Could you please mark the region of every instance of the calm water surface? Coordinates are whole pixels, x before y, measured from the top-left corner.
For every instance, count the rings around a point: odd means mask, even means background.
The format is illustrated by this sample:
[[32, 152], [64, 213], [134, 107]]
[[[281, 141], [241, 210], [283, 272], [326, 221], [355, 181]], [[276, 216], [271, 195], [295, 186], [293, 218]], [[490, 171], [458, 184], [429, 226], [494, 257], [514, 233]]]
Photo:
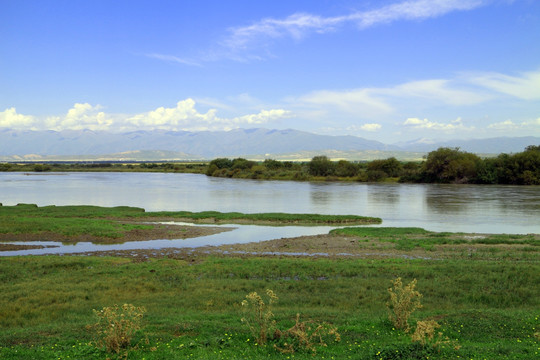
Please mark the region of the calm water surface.
[[83, 205], [115, 206], [124, 205], [144, 208], [148, 211], [170, 211], [181, 210], [196, 211], [215, 210], [224, 212], [235, 211], [248, 213], [263, 212], [314, 213], [329, 214], [353, 214], [383, 218], [383, 226], [418, 226], [429, 230], [498, 233], [540, 233], [540, 186], [498, 186], [399, 184], [333, 183], [320, 183], [226, 179], [190, 174], [154, 173], [0, 173], [0, 203], [11, 205], [19, 203], [34, 203], [40, 205]]

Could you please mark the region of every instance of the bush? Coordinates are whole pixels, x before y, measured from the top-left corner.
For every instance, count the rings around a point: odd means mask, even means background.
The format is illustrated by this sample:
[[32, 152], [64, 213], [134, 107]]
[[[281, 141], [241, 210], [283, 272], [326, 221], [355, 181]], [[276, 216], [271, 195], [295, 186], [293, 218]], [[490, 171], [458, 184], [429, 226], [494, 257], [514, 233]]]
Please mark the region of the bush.
[[409, 332], [410, 328], [408, 321], [411, 314], [417, 309], [421, 308], [420, 300], [422, 296], [415, 288], [417, 281], [415, 279], [407, 285], [403, 287], [402, 279], [399, 277], [393, 281], [393, 288], [389, 288], [388, 291], [390, 296], [390, 300], [387, 304], [390, 313], [389, 318], [393, 323], [395, 328]]
[[315, 355], [317, 346], [327, 347], [327, 338], [333, 338], [334, 341], [339, 342], [341, 339], [336, 327], [326, 323], [319, 324], [312, 321], [300, 321], [300, 314], [297, 314], [295, 324], [290, 328], [285, 331], [276, 330], [274, 334], [274, 340], [278, 341], [279, 344], [274, 344], [274, 348], [283, 353], [293, 353], [300, 350], [305, 350], [310, 351]]
[[314, 156], [308, 165], [308, 170], [310, 175], [315, 176], [326, 176], [333, 175], [335, 170], [335, 165], [328, 157], [324, 156]]
[[142, 329], [142, 321], [143, 315], [147, 310], [143, 307], [136, 307], [130, 304], [125, 304], [121, 307], [115, 305], [112, 307], [105, 307], [101, 310], [93, 310], [98, 319], [97, 323], [93, 326], [96, 330], [97, 342], [98, 347], [104, 347], [108, 352], [113, 353], [120, 354], [121, 351], [126, 353], [132, 346], [131, 342], [136, 332]]
[[261, 345], [265, 344], [270, 333], [275, 327], [275, 322], [273, 319], [274, 315], [271, 309], [271, 305], [278, 300], [278, 298], [271, 289], [267, 289], [266, 292], [268, 299], [266, 304], [261, 296], [256, 293], [258, 292], [253, 292], [247, 295], [245, 300], [243, 300], [241, 304], [246, 316], [240, 320], [247, 325], [253, 335], [256, 339], [257, 344]]

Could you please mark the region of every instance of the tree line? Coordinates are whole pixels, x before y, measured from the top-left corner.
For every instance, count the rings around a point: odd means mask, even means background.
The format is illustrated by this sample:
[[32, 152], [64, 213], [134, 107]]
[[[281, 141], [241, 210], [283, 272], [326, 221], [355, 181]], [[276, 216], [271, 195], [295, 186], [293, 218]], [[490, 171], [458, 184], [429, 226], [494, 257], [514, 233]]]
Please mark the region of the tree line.
[[207, 176], [258, 179], [351, 181], [372, 182], [388, 181], [422, 183], [498, 184], [533, 185], [540, 185], [540, 145], [532, 145], [525, 148], [523, 152], [512, 154], [501, 154], [496, 157], [482, 158], [472, 153], [462, 151], [458, 148], [443, 147], [431, 152], [420, 162], [401, 162], [394, 157], [366, 162], [353, 162], [345, 160], [331, 161], [328, 157], [323, 155], [314, 157], [308, 162], [279, 161], [271, 159], [260, 162], [239, 158], [234, 159], [222, 158], [215, 159], [210, 162], [206, 171]]

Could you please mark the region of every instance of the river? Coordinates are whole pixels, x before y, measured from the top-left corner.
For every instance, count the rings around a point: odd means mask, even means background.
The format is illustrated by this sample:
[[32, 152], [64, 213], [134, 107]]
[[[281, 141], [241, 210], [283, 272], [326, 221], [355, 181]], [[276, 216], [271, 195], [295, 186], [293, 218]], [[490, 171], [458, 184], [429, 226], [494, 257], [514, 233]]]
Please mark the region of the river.
[[0, 204], [13, 205], [20, 203], [33, 203], [39, 206], [50, 205], [62, 205], [135, 206], [151, 211], [174, 211], [178, 210], [197, 211], [214, 210], [224, 212], [235, 211], [247, 213], [273, 212], [336, 214], [351, 214], [383, 218], [383, 226], [414, 226], [436, 231], [499, 233], [540, 233], [540, 186], [444, 185], [428, 184], [341, 183], [325, 182], [321, 183], [282, 181], [267, 181], [215, 178], [194, 174], [150, 173], [17, 173], [0, 172]]

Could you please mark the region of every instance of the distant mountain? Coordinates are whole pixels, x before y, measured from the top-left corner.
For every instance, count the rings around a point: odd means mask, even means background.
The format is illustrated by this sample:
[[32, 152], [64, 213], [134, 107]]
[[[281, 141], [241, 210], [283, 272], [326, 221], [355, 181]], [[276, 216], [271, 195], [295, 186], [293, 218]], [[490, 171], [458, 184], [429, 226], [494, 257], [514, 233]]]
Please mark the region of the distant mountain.
[[81, 131], [26, 131], [0, 130], [0, 155], [8, 156], [29, 154], [44, 155], [94, 155], [118, 153], [132, 151], [145, 151], [152, 150], [180, 152], [195, 158], [212, 158], [224, 156], [240, 156], [249, 154], [290, 153], [302, 151], [318, 151], [327, 149], [344, 151], [375, 150], [400, 150], [397, 146], [387, 145], [380, 142], [352, 136], [334, 136], [318, 135], [306, 132], [294, 130], [238, 129], [230, 131], [205, 132], [164, 131], [160, 130], [152, 131], [140, 131], [121, 133], [100, 132], [87, 130]]
[[435, 150], [440, 147], [449, 147], [453, 148], [458, 147], [464, 151], [480, 154], [489, 154], [512, 153], [520, 152], [530, 145], [540, 145], [540, 137], [526, 136], [528, 137], [502, 137], [482, 139], [458, 140], [440, 141], [436, 141], [428, 139], [419, 139], [408, 142], [404, 142], [393, 144], [404, 150], [414, 152], [429, 152]]
[[[394, 156], [399, 159], [419, 159], [423, 154], [441, 147], [458, 147], [463, 150], [481, 154], [493, 154], [518, 152], [523, 151], [526, 146], [540, 144], [540, 137], [501, 138], [445, 141], [440, 142], [424, 139], [390, 145], [375, 141], [353, 136], [337, 136], [319, 135], [296, 130], [273, 130], [258, 128], [254, 129], [239, 129], [230, 131], [202, 132], [166, 131], [162, 130], [115, 133], [100, 131], [18, 131], [0, 128], [0, 161], [17, 161], [17, 159], [67, 159], [87, 159], [134, 160], [139, 161], [212, 159], [218, 157], [240, 157], [259, 158], [263, 157], [298, 159], [324, 154], [334, 158], [342, 158], [364, 160]], [[398, 152], [409, 152], [402, 155]]]

